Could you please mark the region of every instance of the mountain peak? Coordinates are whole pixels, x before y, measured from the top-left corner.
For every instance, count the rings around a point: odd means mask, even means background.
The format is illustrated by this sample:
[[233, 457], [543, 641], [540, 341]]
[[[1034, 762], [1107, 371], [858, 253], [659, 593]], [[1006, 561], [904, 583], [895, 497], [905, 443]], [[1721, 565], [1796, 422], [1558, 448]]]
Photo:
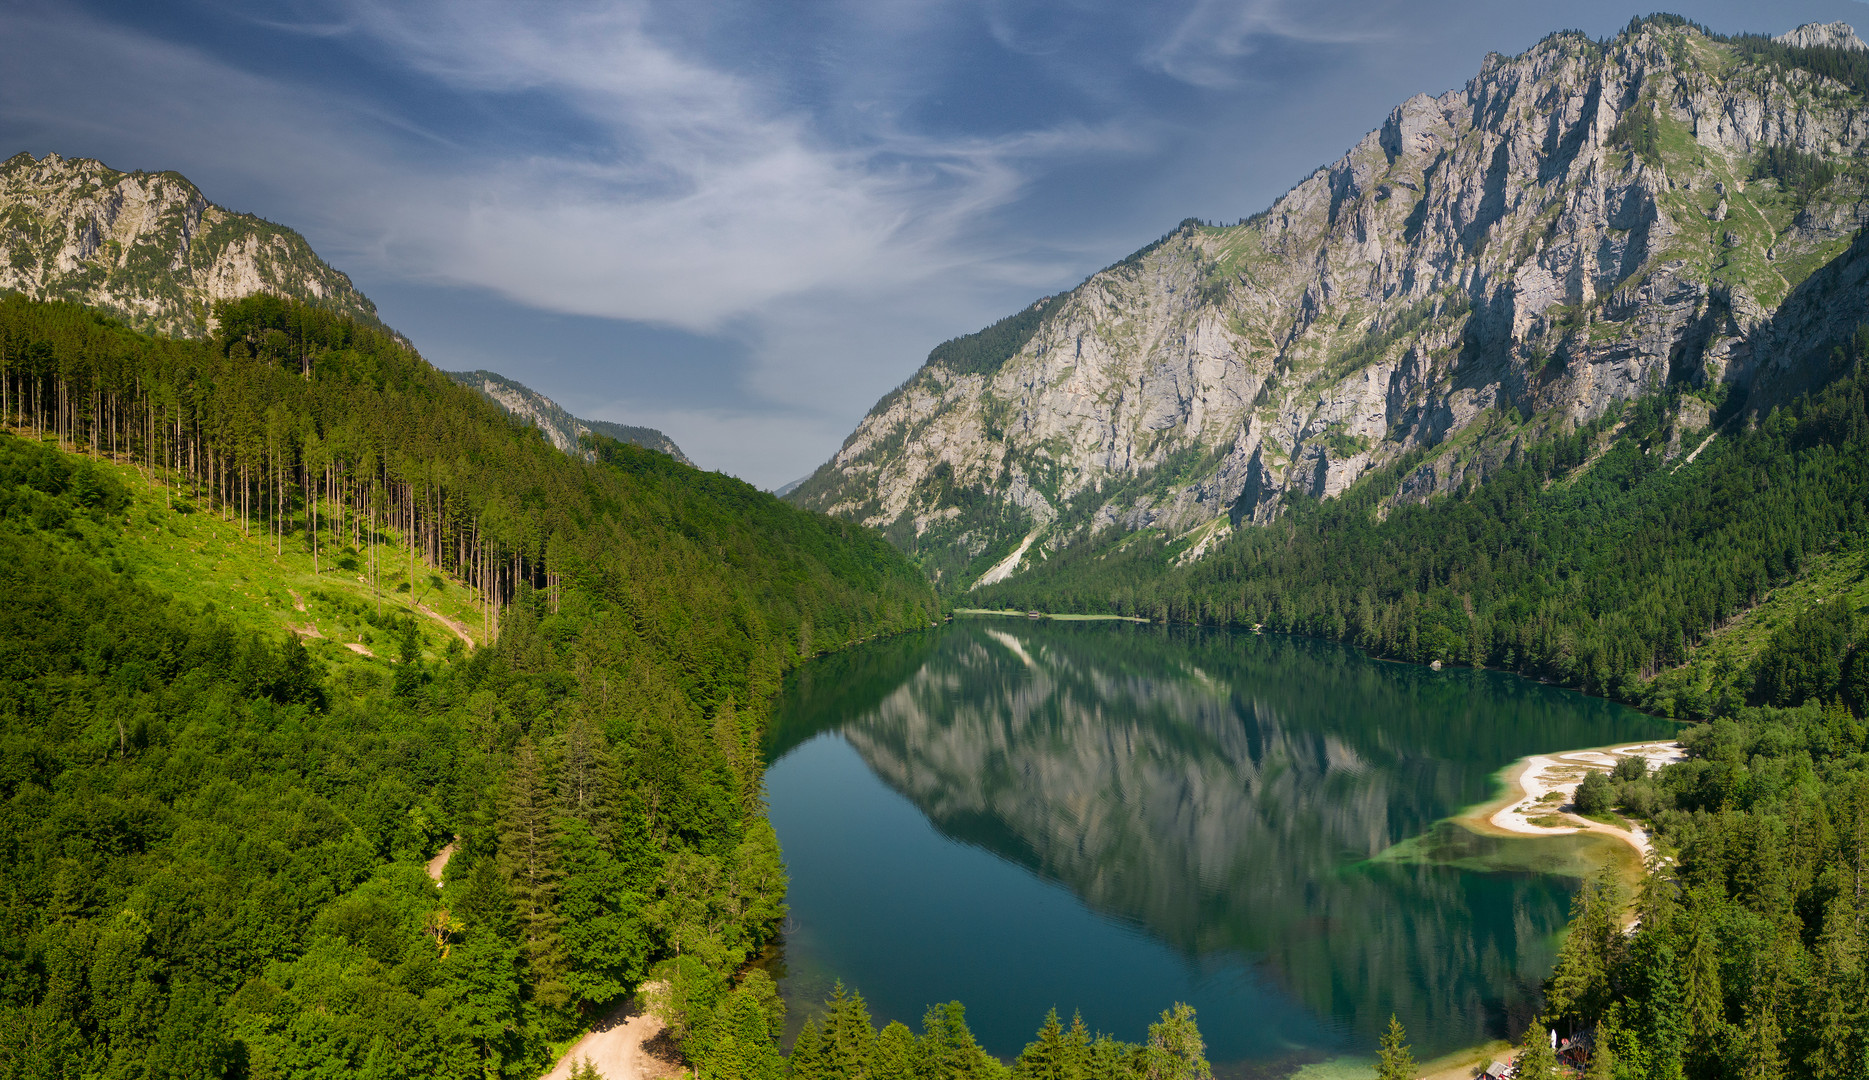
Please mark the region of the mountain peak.
[[[1666, 388], [1692, 399], [1703, 422], [1712, 408], [1761, 410], [1810, 386], [1831, 348], [1869, 312], [1869, 175], [1842, 166], [1869, 151], [1869, 79], [1825, 49], [1757, 36], [1719, 37], [1675, 16], [1647, 16], [1609, 42], [1561, 32], [1514, 58], [1492, 53], [1464, 88], [1410, 97], [1337, 161], [1314, 171], [1260, 213], [1227, 227], [1192, 222], [1029, 312], [940, 347], [920, 373], [871, 411], [836, 456], [788, 498], [882, 528], [955, 588], [1012, 559], [1008, 572], [1080, 543], [1120, 543], [1124, 534], [1153, 529], [1197, 555], [1230, 529], [1271, 520], [1294, 498], [1330, 498], [1392, 466], [1379, 505], [1422, 501], [1483, 479], [1516, 451]], [[1857, 38], [1845, 23], [1787, 35], [1833, 48]]]
[[381, 327], [375, 306], [345, 275], [320, 259], [301, 234], [253, 215], [234, 212], [211, 203], [195, 185], [176, 172], [122, 172], [93, 159], [19, 153], [0, 164], [0, 288], [43, 300], [67, 300], [100, 309], [141, 331], [200, 338], [213, 330], [213, 304], [263, 292], [295, 299]]
[[1803, 25], [1790, 32], [1777, 36], [1774, 40], [1783, 44], [1804, 48], [1827, 47], [1869, 52], [1869, 43], [1864, 42], [1849, 23], [1841, 21], [1826, 24], [1814, 23]]

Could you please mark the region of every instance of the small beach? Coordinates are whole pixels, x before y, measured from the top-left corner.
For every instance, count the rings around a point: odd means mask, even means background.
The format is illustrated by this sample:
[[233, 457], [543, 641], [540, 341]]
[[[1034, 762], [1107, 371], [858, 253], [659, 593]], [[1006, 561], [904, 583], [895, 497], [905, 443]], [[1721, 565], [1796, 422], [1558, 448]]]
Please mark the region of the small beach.
[[1501, 797], [1465, 813], [1458, 820], [1466, 827], [1485, 833], [1526, 836], [1559, 836], [1587, 832], [1601, 833], [1627, 843], [1645, 860], [1651, 848], [1647, 834], [1640, 825], [1624, 820], [1624, 828], [1583, 817], [1566, 809], [1572, 805], [1577, 787], [1590, 772], [1610, 772], [1620, 760], [1636, 756], [1646, 760], [1650, 773], [1666, 765], [1685, 760], [1685, 749], [1676, 741], [1660, 741], [1533, 755], [1519, 761], [1505, 774], [1506, 790]]

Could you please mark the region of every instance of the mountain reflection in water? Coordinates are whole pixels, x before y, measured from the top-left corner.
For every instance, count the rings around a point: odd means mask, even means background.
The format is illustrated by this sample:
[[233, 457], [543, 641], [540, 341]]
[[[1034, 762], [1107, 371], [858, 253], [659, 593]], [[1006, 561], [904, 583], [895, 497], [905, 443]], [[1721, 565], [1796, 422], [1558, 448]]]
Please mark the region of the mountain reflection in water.
[[[888, 884], [875, 879], [893, 837], [875, 825], [879, 795], [807, 776], [810, 754], [786, 755], [820, 733], [835, 732], [886, 787], [906, 798], [936, 830], [1066, 888], [1093, 912], [1064, 944], [998, 945], [972, 987], [966, 975], [932, 970], [933, 995], [961, 997], [987, 1049], [1016, 1054], [1048, 1007], [1120, 999], [1125, 983], [1161, 989], [1161, 978], [1112, 966], [1055, 986], [1030, 971], [1075, 963], [1046, 950], [1106, 948], [1141, 965], [1179, 964], [1216, 1062], [1295, 1061], [1341, 1052], [1367, 1053], [1391, 1011], [1401, 1016], [1419, 1052], [1437, 1053], [1518, 1030], [1534, 1008], [1576, 880], [1376, 857], [1492, 793], [1496, 771], [1527, 753], [1653, 737], [1668, 729], [1634, 711], [1495, 673], [1427, 670], [1372, 661], [1353, 650], [1283, 637], [1119, 624], [966, 620], [806, 665], [780, 700], [769, 742], [773, 815], [792, 870], [794, 916], [802, 930], [788, 942], [789, 990], [809, 995], [830, 974], [863, 991], [882, 1016], [918, 1025], [914, 937], [951, 917], [986, 948], [999, 921], [1026, 926], [1009, 891], [910, 913], [891, 935]], [[1166, 1001], [1146, 1000], [1085, 1020], [1129, 1039]], [[1487, 841], [1463, 835], [1458, 854], [1483, 859], [1510, 844], [1550, 848], [1553, 841]], [[1162, 956], [1152, 959], [1105, 940], [1141, 929]], [[976, 855], [947, 854], [943, 874], [991, 873]], [[873, 822], [831, 842], [821, 834], [867, 815]], [[819, 876], [838, 881], [832, 895], [812, 888]]]

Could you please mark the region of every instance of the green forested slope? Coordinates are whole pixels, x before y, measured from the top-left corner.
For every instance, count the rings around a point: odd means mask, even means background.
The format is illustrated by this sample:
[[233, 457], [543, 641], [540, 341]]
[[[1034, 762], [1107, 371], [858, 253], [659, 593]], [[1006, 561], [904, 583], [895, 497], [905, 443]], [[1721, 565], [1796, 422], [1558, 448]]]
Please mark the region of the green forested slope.
[[[600, 441], [598, 462], [572, 460], [447, 379], [385, 333], [260, 296], [222, 310], [223, 334], [206, 343], [143, 338], [77, 307], [0, 300], [0, 408], [18, 435], [0, 434], [0, 1046], [0, 1074], [45, 1077], [537, 1075], [558, 1042], [639, 984], [654, 963], [680, 952], [719, 981], [766, 938], [782, 910], [783, 874], [762, 805], [758, 740], [767, 700], [784, 670], [812, 651], [928, 622], [935, 601], [919, 572], [868, 532], [787, 507], [745, 485], [633, 447]], [[266, 605], [268, 567], [313, 578], [297, 613]], [[436, 588], [465, 602], [473, 648], [436, 629]], [[421, 864], [458, 836], [439, 890]], [[375, 649], [334, 640], [340, 618], [365, 629]], [[226, 589], [219, 576], [252, 575], [251, 589]]]

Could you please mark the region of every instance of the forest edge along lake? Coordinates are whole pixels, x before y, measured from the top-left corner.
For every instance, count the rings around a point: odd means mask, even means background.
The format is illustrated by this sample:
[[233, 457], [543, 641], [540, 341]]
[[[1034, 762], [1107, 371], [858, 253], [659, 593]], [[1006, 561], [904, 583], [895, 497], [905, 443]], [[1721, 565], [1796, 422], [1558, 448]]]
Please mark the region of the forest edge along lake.
[[767, 743], [769, 804], [792, 879], [786, 933], [773, 966], [797, 1027], [839, 983], [864, 995], [876, 1019], [917, 1026], [928, 1005], [958, 999], [984, 1048], [1006, 1059], [1019, 1053], [1049, 1009], [1129, 1040], [1176, 1000], [1194, 1004], [1215, 1070], [1228, 1075], [1280, 1075], [1368, 1058], [1391, 1011], [1401, 1018], [1420, 1057], [1435, 1057], [1517, 1033], [1531, 1017], [1579, 880], [1609, 861], [1635, 862], [1629, 845], [1593, 832], [1537, 838], [1473, 831], [1458, 820], [1500, 797], [1501, 773], [1531, 755], [1666, 739], [1673, 727], [1628, 708], [1505, 674], [1378, 663], [1347, 647], [1276, 635], [1135, 623], [967, 618], [813, 661], [791, 676], [776, 707]]

